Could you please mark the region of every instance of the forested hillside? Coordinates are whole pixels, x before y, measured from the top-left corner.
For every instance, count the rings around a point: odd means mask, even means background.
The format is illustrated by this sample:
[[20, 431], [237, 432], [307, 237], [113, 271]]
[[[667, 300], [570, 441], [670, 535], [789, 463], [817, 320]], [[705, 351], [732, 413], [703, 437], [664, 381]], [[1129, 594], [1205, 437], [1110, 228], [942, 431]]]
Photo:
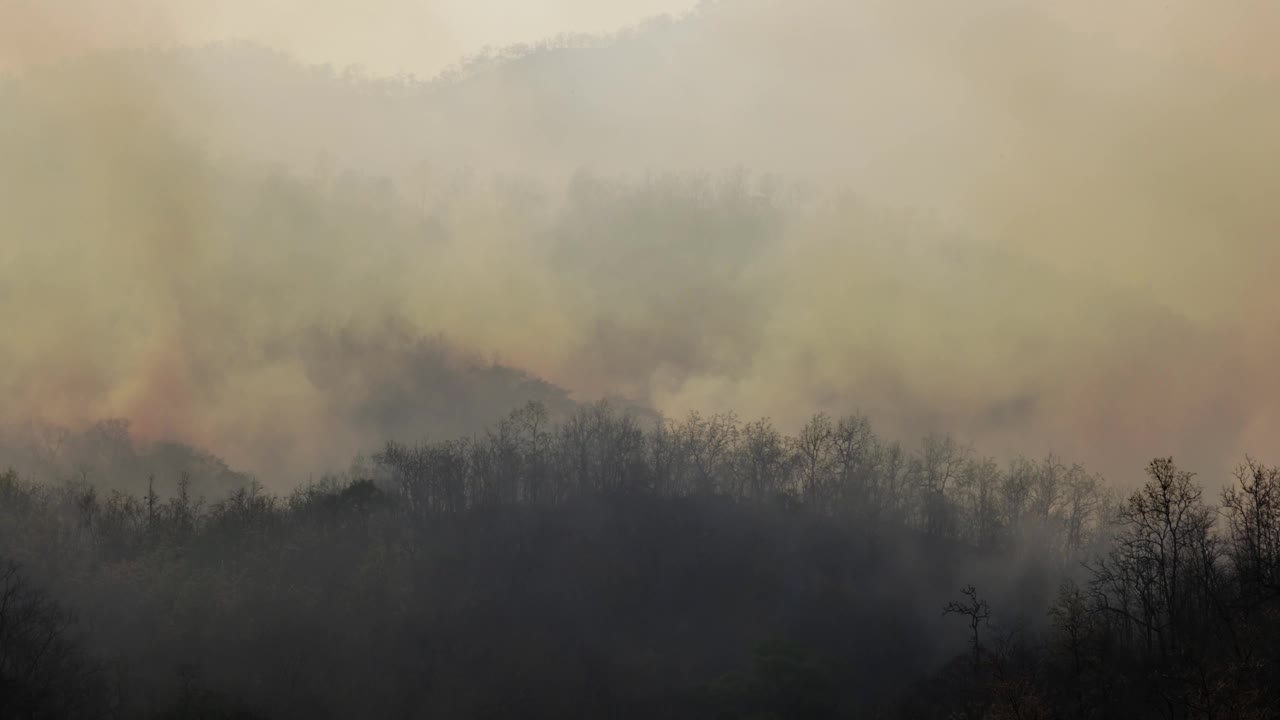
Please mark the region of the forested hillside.
[[280, 497], [251, 484], [218, 497], [196, 497], [184, 478], [163, 478], [147, 493], [102, 492], [74, 476], [50, 485], [7, 474], [0, 481], [0, 547], [5, 547], [2, 709], [12, 717], [761, 717], [1273, 717], [1277, 637], [1280, 471], [1246, 464], [1225, 492], [1206, 491], [1170, 460], [1154, 460], [1141, 489], [1121, 497], [1083, 468], [1052, 457], [999, 463], [945, 436], [930, 435], [911, 448], [878, 438], [865, 418], [816, 416], [792, 437], [767, 422], [698, 414], [653, 426], [605, 404], [582, 408], [557, 424], [532, 403], [477, 436], [420, 445], [391, 444], [347, 472]]
[[[926, 0], [9, 0], [0, 2], [0, 720], [247, 718], [866, 718], [943, 720], [1280, 719], [1280, 393], [1276, 231], [1280, 226], [1280, 5], [1252, 2]], [[484, 38], [524, 38], [528, 44], [484, 47]], [[645, 6], [676, 13], [640, 22]], [[525, 26], [566, 30], [538, 40]]]

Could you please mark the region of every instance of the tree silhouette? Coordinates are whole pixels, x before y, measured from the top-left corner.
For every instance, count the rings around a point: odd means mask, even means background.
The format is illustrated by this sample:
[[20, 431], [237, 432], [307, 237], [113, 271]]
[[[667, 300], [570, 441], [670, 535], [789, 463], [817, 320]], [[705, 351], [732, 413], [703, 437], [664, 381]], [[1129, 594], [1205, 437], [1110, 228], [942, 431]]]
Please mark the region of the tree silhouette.
[[961, 589], [961, 594], [966, 599], [949, 601], [943, 608], [943, 615], [954, 614], [961, 615], [967, 618], [972, 637], [971, 642], [973, 671], [976, 675], [980, 668], [983, 650], [980, 634], [981, 625], [989, 620], [991, 615], [989, 606], [986, 600], [980, 599], [974, 586], [969, 585]]

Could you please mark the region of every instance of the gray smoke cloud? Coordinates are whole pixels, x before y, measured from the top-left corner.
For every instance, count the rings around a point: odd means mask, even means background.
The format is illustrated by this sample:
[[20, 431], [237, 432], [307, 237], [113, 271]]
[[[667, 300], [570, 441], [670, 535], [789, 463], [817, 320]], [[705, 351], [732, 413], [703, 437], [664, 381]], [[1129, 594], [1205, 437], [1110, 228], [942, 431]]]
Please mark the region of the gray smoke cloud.
[[[113, 53], [46, 66], [30, 61], [0, 92], [0, 304], [3, 416], [70, 424], [123, 415], [141, 437], [184, 439], [253, 468], [328, 467], [386, 437], [467, 431], [529, 398], [560, 403], [617, 394], [672, 415], [729, 409], [794, 427], [815, 410], [863, 409], [891, 436], [950, 429], [990, 453], [1060, 451], [1125, 481], [1153, 454], [1174, 454], [1213, 476], [1248, 450], [1265, 453], [1280, 423], [1274, 370], [1277, 249], [1280, 99], [1272, 90], [1280, 59], [1269, 40], [1280, 27], [1280, 10], [1248, 2], [1099, 4], [727, 0], [617, 34], [475, 57], [430, 84], [408, 84], [317, 69], [251, 45]], [[183, 13], [173, 13], [155, 30], [166, 42], [97, 41], [113, 27], [60, 30], [67, 51], [122, 44], [183, 44]], [[32, 4], [3, 27], [64, 27]], [[326, 45], [310, 30], [307, 62]]]

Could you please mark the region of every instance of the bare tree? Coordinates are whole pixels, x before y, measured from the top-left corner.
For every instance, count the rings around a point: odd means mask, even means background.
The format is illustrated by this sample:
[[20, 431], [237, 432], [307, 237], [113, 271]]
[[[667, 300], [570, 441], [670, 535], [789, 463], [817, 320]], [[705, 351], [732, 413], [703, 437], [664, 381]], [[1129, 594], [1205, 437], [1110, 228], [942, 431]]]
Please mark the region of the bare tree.
[[949, 601], [943, 608], [943, 615], [956, 614], [966, 617], [972, 636], [971, 643], [973, 656], [972, 661], [975, 674], [979, 671], [983, 647], [981, 642], [980, 627], [990, 619], [990, 609], [986, 600], [978, 597], [976, 589], [972, 584], [962, 588], [961, 593], [965, 599]]
[[1280, 597], [1280, 467], [1268, 467], [1249, 457], [1235, 471], [1236, 486], [1226, 489], [1223, 494], [1223, 511], [1226, 518], [1231, 560], [1239, 577], [1249, 585], [1247, 591], [1257, 599]]
[[869, 419], [861, 415], [851, 415], [840, 418], [833, 431], [832, 437], [835, 471], [835, 481], [840, 501], [847, 507], [864, 507], [871, 501], [872, 479], [872, 463], [876, 442]]
[[953, 519], [948, 497], [948, 488], [959, 478], [970, 453], [969, 448], [959, 444], [950, 435], [930, 434], [923, 439], [921, 450], [913, 459], [913, 474], [923, 515], [923, 529], [931, 534], [950, 535], [953, 531]]
[[735, 493], [760, 500], [769, 498], [785, 484], [788, 467], [785, 439], [769, 420], [761, 419], [742, 426], [737, 451]]
[[1205, 610], [1202, 589], [1194, 584], [1210, 582], [1216, 552], [1212, 535], [1213, 513], [1201, 502], [1202, 490], [1193, 483], [1193, 473], [1180, 470], [1169, 457], [1152, 460], [1147, 469], [1149, 479], [1143, 487], [1131, 495], [1119, 514], [1120, 529], [1108, 558], [1094, 568], [1093, 587], [1105, 609], [1124, 618], [1126, 624], [1135, 624], [1144, 633], [1146, 649], [1164, 658], [1181, 651], [1187, 630], [1197, 612]]
[[732, 413], [718, 414], [706, 418], [696, 412], [691, 414], [678, 428], [679, 435], [687, 450], [689, 469], [692, 473], [691, 489], [698, 494], [710, 494], [720, 491], [726, 463], [736, 442], [739, 430], [737, 418]]
[[963, 512], [966, 520], [964, 534], [968, 541], [981, 548], [993, 548], [1000, 542], [1003, 530], [998, 499], [998, 491], [1002, 477], [999, 467], [993, 459], [970, 460], [966, 463], [957, 482], [957, 488], [964, 502]]
[[834, 428], [829, 417], [824, 413], [819, 413], [811, 418], [793, 441], [794, 455], [798, 473], [801, 497], [814, 507], [818, 507], [827, 500], [828, 488], [834, 445]]

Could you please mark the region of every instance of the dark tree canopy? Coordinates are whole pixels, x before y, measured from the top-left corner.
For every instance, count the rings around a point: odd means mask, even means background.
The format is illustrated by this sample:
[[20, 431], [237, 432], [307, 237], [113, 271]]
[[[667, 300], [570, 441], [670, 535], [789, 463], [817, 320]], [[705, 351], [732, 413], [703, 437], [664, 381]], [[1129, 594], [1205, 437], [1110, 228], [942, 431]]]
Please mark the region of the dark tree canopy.
[[541, 717], [1274, 718], [1280, 634], [1278, 472], [1249, 459], [1214, 509], [1193, 476], [1166, 458], [1150, 463], [1145, 485], [1121, 500], [1095, 475], [1055, 457], [999, 463], [942, 435], [930, 435], [916, 448], [881, 439], [862, 416], [818, 416], [790, 437], [767, 421], [716, 415], [655, 422], [606, 404], [587, 405], [558, 420], [535, 402], [472, 437], [412, 445], [392, 443], [348, 471], [277, 497], [251, 481], [213, 498], [195, 493], [189, 474], [151, 478], [143, 494], [100, 490], [82, 475], [46, 482], [0, 475], [0, 542], [4, 599], [0, 612], [0, 705], [10, 717]]

